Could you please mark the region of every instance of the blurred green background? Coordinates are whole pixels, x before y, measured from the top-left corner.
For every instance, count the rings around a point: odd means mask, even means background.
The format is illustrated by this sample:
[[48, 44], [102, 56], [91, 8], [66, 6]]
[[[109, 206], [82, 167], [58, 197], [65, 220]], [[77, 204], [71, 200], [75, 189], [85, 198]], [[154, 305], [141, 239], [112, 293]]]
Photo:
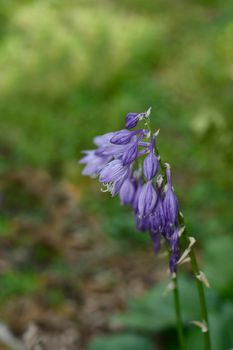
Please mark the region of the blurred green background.
[[[55, 319], [64, 328], [73, 326], [76, 333], [76, 349], [104, 350], [153, 349], [176, 350], [177, 346], [172, 305], [169, 294], [164, 300], [162, 291], [168, 280], [166, 259], [154, 256], [147, 236], [135, 232], [133, 219], [129, 210], [121, 207], [118, 200], [101, 193], [98, 182], [81, 176], [82, 167], [77, 163], [83, 149], [91, 149], [93, 136], [122, 128], [126, 112], [141, 112], [152, 106], [152, 127], [160, 130], [158, 145], [161, 155], [172, 164], [176, 189], [189, 229], [198, 240], [197, 250], [201, 265], [208, 277], [212, 288], [208, 292], [214, 350], [230, 349], [233, 345], [233, 328], [232, 199], [233, 191], [232, 156], [233, 66], [233, 5], [231, 0], [143, 0], [65, 0], [0, 0], [0, 169], [1, 173], [0, 254], [0, 319], [20, 340], [32, 322], [43, 326], [48, 332]], [[197, 308], [193, 307], [194, 289], [190, 288], [189, 266], [182, 268], [184, 274], [180, 282], [183, 287], [188, 350], [202, 349], [200, 331], [189, 324], [187, 320], [198, 319]]]

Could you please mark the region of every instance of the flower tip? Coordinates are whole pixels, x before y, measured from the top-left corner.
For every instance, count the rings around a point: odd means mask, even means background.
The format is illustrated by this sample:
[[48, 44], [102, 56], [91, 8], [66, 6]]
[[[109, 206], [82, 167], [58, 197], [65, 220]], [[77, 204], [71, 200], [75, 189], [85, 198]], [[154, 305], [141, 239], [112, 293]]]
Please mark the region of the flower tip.
[[145, 112], [145, 116], [148, 117], [150, 116], [152, 109], [152, 107], [149, 107], [147, 111]]
[[169, 163], [164, 163], [164, 165], [166, 169], [170, 169], [171, 168]]
[[160, 131], [160, 129], [158, 129], [154, 134], [153, 136], [156, 137], [159, 135]]

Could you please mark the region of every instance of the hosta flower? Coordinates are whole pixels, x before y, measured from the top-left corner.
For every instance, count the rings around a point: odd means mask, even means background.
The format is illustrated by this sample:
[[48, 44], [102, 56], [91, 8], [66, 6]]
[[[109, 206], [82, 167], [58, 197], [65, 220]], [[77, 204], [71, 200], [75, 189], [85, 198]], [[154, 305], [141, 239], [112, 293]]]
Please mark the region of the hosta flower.
[[99, 172], [107, 163], [109, 159], [108, 157], [101, 157], [97, 155], [96, 156], [95, 150], [91, 150], [89, 151], [85, 151], [86, 155], [79, 161], [79, 163], [84, 164], [86, 164], [85, 168], [83, 169], [82, 174], [88, 176], [97, 176]]
[[149, 108], [146, 112], [140, 113], [134, 113], [132, 112], [127, 114], [125, 118], [125, 127], [128, 129], [134, 128], [137, 125], [138, 121], [139, 121], [147, 117], [149, 117], [151, 110], [151, 108]]
[[106, 188], [102, 191], [109, 191], [112, 196], [118, 195], [122, 204], [131, 206], [135, 216], [136, 226], [139, 231], [148, 232], [152, 240], [155, 253], [159, 252], [160, 246], [161, 238], [167, 241], [170, 251], [170, 268], [171, 272], [175, 272], [177, 262], [179, 258], [179, 243], [178, 206], [178, 202], [173, 190], [171, 179], [171, 171], [169, 165], [166, 166], [166, 173], [167, 185], [164, 186], [163, 176], [157, 174], [164, 169], [164, 164], [160, 169], [159, 165], [161, 161], [155, 143], [158, 133], [157, 131], [151, 138], [151, 132], [146, 122], [146, 129], [128, 130], [135, 127], [138, 122], [148, 117], [150, 113], [150, 109], [142, 113], [128, 113], [125, 118], [126, 124], [124, 129], [95, 137], [94, 142], [97, 147], [96, 150], [85, 151], [85, 155], [79, 162], [86, 165], [83, 171], [83, 175], [99, 176], [99, 181]]
[[130, 146], [125, 148], [125, 150], [122, 155], [122, 161], [123, 165], [129, 164], [131, 163], [137, 158], [138, 154], [138, 145], [136, 141], [134, 144], [130, 145]]
[[159, 167], [159, 162], [157, 156], [152, 152], [150, 152], [144, 160], [143, 167], [143, 172], [146, 179], [148, 181], [154, 178], [158, 171]]
[[150, 227], [149, 217], [148, 216], [146, 217], [142, 217], [138, 215], [136, 217], [136, 228], [140, 231], [148, 231]]
[[110, 162], [101, 170], [99, 178], [99, 181], [103, 183], [115, 182], [123, 178], [126, 178], [129, 173], [129, 169], [130, 170], [128, 165], [123, 165], [121, 160], [119, 159], [115, 159]]
[[111, 143], [114, 144], [121, 145], [125, 145], [129, 143], [132, 137], [138, 133], [138, 131], [130, 131], [126, 129], [124, 129], [114, 133], [110, 140]]
[[153, 183], [152, 181], [149, 181], [143, 185], [141, 191], [139, 195], [138, 202], [138, 212], [141, 217], [148, 215], [152, 212], [155, 207], [157, 200], [157, 194], [154, 188]]
[[171, 178], [171, 172], [170, 167], [168, 164], [166, 168], [167, 186], [167, 191], [166, 191], [163, 203], [163, 207], [165, 216], [166, 219], [169, 224], [173, 225], [177, 222], [178, 218], [178, 213], [179, 209], [178, 205], [178, 201], [175, 195], [172, 187]]
[[135, 187], [131, 180], [132, 179], [126, 178], [121, 187], [119, 192], [119, 196], [122, 204], [124, 205], [131, 204], [133, 201], [135, 193]]
[[176, 267], [177, 261], [178, 261], [180, 256], [179, 245], [179, 229], [180, 228], [176, 227], [171, 236], [171, 237], [168, 242], [169, 242], [170, 250], [171, 250], [170, 259], [170, 268], [171, 272], [175, 272], [176, 271]]
[[125, 127], [128, 129], [134, 128], [137, 124], [138, 123], [140, 114], [138, 113], [129, 113], [126, 115], [125, 122]]

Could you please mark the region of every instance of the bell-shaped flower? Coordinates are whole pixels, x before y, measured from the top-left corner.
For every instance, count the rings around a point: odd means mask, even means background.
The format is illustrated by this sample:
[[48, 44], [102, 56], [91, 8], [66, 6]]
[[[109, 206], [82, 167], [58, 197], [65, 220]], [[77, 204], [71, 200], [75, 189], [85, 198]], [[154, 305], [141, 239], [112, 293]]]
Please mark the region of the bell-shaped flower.
[[142, 120], [144, 118], [149, 117], [149, 116], [151, 112], [151, 108], [150, 108], [145, 112], [141, 113], [137, 113], [131, 112], [126, 115], [125, 120], [125, 125], [127, 129], [129, 129], [133, 128], [137, 125], [138, 121]]
[[126, 165], [131, 163], [137, 158], [138, 154], [138, 143], [136, 142], [134, 143], [128, 147], [125, 147], [125, 150], [123, 154], [122, 155], [122, 161], [123, 165]]
[[114, 132], [110, 132], [99, 136], [94, 137], [93, 141], [95, 145], [99, 146], [103, 146], [111, 142], [110, 141], [110, 140], [114, 134]]
[[150, 230], [150, 236], [152, 240], [153, 244], [154, 251], [157, 255], [160, 249], [161, 243], [161, 236], [159, 232], [151, 232]]
[[150, 222], [151, 231], [153, 232], [157, 232], [164, 233], [165, 220], [163, 207], [162, 202], [160, 195], [158, 195], [158, 198], [157, 203], [151, 215]]
[[97, 176], [98, 174], [104, 166], [106, 166], [107, 163], [109, 159], [108, 157], [103, 157], [97, 156], [95, 150], [88, 150], [90, 151], [85, 151], [86, 155], [82, 158], [80, 159], [79, 163], [82, 164], [86, 164], [82, 172], [83, 175], [88, 176]]
[[156, 205], [157, 201], [157, 194], [155, 189], [154, 188], [152, 181], [150, 180], [142, 186], [141, 192], [140, 192], [138, 200], [138, 212], [141, 217], [149, 215], [152, 212]]
[[163, 203], [163, 207], [166, 220], [168, 224], [172, 224], [173, 225], [177, 223], [178, 218], [178, 214], [179, 210], [178, 201], [175, 195], [172, 187], [171, 178], [171, 173], [170, 168], [168, 165], [166, 169], [167, 183], [167, 190], [164, 197]]
[[126, 166], [123, 165], [121, 160], [119, 159], [115, 159], [110, 162], [101, 170], [100, 174], [99, 181], [103, 183], [115, 182], [128, 175], [130, 170], [129, 166], [126, 165]]
[[172, 273], [176, 271], [176, 267], [177, 261], [178, 261], [180, 256], [179, 241], [179, 227], [176, 227], [173, 231], [173, 232], [170, 239], [168, 240], [170, 248], [170, 252], [171, 252], [170, 256], [170, 260], [169, 265], [170, 265], [170, 269]]
[[147, 217], [142, 217], [138, 215], [136, 215], [136, 227], [138, 231], [148, 231], [150, 227], [149, 219], [148, 215]]
[[137, 124], [139, 120], [140, 114], [138, 113], [128, 113], [125, 118], [125, 127], [128, 129], [134, 128]]
[[111, 138], [110, 141], [112, 144], [123, 145], [127, 144], [129, 143], [131, 139], [136, 133], [135, 131], [131, 131], [126, 129], [122, 129], [122, 130], [115, 132]]
[[131, 204], [133, 201], [135, 193], [135, 189], [134, 185], [130, 179], [128, 178], [126, 178], [121, 187], [119, 194], [120, 199], [122, 204], [124, 205]]
[[146, 179], [148, 181], [154, 178], [158, 171], [159, 167], [159, 162], [157, 156], [152, 152], [150, 152], [146, 157], [144, 160], [143, 165], [143, 172]]

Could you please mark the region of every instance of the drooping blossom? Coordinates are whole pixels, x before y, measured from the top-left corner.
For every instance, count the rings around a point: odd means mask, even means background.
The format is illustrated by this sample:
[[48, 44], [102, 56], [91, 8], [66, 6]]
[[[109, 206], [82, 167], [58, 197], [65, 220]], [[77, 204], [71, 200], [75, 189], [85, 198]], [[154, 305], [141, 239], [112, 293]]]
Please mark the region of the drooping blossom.
[[[125, 129], [105, 134], [94, 138], [94, 143], [97, 147], [95, 150], [85, 151], [85, 155], [79, 162], [86, 165], [82, 174], [90, 176], [98, 176], [101, 184], [114, 196], [119, 195], [120, 201], [123, 205], [130, 205], [133, 210], [137, 230], [144, 232], [148, 232], [152, 240], [154, 249], [157, 254], [160, 249], [161, 242], [166, 239], [170, 252], [170, 260], [169, 264], [171, 272], [175, 272], [180, 253], [179, 244], [179, 223], [178, 216], [179, 208], [177, 199], [172, 186], [170, 165], [166, 164], [166, 171], [164, 175], [158, 174], [164, 169], [164, 165], [160, 167], [160, 157], [155, 144], [158, 132], [151, 136], [151, 131], [148, 127], [147, 120], [151, 110], [141, 113], [127, 113], [125, 120]], [[143, 129], [129, 130], [136, 127], [139, 122], [144, 120], [146, 122]]]

